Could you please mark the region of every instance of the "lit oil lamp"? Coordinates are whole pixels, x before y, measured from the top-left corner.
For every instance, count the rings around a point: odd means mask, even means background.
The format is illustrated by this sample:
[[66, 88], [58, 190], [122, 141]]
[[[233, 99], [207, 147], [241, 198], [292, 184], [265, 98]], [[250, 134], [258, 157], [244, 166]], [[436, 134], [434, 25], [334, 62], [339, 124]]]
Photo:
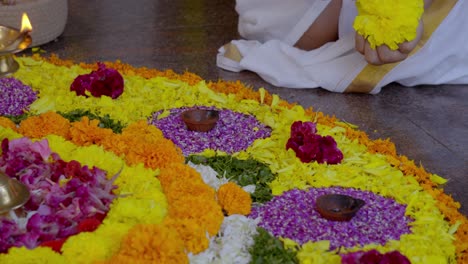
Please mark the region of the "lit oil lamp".
[[28, 17], [24, 12], [22, 19], [22, 24], [20, 30], [11, 27], [5, 26], [0, 26], [0, 78], [11, 74], [18, 70], [19, 65], [13, 58], [13, 54], [17, 53], [24, 50], [31, 45], [32, 41], [30, 34], [32, 27]]

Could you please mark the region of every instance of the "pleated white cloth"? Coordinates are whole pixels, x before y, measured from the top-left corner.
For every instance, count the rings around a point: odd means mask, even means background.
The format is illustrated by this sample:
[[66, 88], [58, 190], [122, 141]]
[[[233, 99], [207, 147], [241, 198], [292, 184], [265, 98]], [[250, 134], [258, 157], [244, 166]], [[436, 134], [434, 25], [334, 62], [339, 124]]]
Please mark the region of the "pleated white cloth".
[[[238, 71], [246, 70], [255, 72], [266, 81], [276, 86], [291, 88], [315, 88], [320, 87], [335, 92], [344, 92], [351, 83], [367, 64], [362, 55], [355, 50], [355, 32], [352, 26], [357, 12], [354, 0], [343, 0], [339, 21], [339, 39], [312, 51], [303, 51], [293, 46], [331, 1], [317, 0], [237, 0], [236, 10], [239, 14], [239, 32], [245, 40], [233, 40], [230, 44], [236, 46], [241, 56], [240, 61], [225, 56], [226, 46], [220, 47], [217, 59], [218, 67], [231, 71]], [[414, 54], [400, 63], [384, 76], [369, 93], [379, 93], [382, 87], [392, 82], [397, 82], [405, 86], [413, 86], [423, 84], [468, 84], [468, 1], [461, 0], [457, 2], [423, 47]]]

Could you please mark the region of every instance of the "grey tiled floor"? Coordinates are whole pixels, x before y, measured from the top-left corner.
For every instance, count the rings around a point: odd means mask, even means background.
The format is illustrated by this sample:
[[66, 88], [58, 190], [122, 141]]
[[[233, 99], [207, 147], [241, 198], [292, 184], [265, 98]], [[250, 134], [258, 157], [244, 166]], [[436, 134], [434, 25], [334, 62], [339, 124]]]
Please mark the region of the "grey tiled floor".
[[297, 102], [306, 107], [312, 106], [316, 109], [354, 124], [374, 138], [390, 138], [396, 145], [398, 152], [421, 164], [429, 171], [450, 179], [444, 189], [464, 205], [461, 210], [464, 214], [468, 215], [468, 154], [468, 86], [425, 86], [409, 88], [394, 84], [389, 85], [378, 95], [335, 94], [319, 89], [285, 89], [269, 85], [251, 73], [231, 73], [218, 69], [215, 64], [215, 56], [219, 47], [232, 39], [239, 38], [236, 28], [237, 19], [233, 0], [103, 0], [95, 1], [69, 0], [69, 19], [64, 34], [56, 41], [41, 47], [49, 53], [55, 53], [63, 58], [86, 62], [122, 60], [135, 66], [144, 66], [162, 69], [171, 68], [178, 72], [189, 71], [194, 72], [209, 80], [241, 80], [255, 88], [264, 87], [291, 102]]

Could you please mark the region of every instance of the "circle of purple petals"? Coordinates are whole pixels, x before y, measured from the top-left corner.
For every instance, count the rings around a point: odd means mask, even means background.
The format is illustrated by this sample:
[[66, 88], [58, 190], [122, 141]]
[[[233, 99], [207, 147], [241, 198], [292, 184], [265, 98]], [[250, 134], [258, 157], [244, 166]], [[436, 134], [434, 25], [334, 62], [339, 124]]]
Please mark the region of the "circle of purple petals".
[[0, 115], [17, 116], [22, 114], [27, 111], [29, 107], [37, 98], [36, 92], [32, 90], [32, 88], [24, 84], [20, 81], [14, 78], [0, 78]]
[[165, 137], [171, 140], [182, 149], [183, 154], [187, 156], [191, 154], [199, 153], [207, 149], [219, 150], [230, 154], [247, 149], [256, 139], [269, 137], [271, 133], [271, 129], [261, 123], [253, 116], [224, 109], [220, 110], [212, 107], [194, 107], [200, 109], [210, 109], [219, 111], [219, 119], [214, 128], [207, 132], [189, 131], [186, 126], [181, 117], [181, 113], [186, 110], [192, 108], [176, 108], [170, 110], [170, 115], [158, 120], [158, 116], [163, 112], [160, 111], [153, 114], [150, 120], [150, 124], [154, 125], [162, 131]]
[[[332, 188], [310, 188], [306, 190], [291, 190], [275, 197], [267, 203], [253, 208], [249, 217], [254, 219], [260, 217], [262, 221], [258, 224], [277, 237], [283, 237], [291, 239], [302, 245], [309, 241], [315, 241], [329, 240], [331, 250], [341, 247], [349, 248], [359, 245], [363, 246], [372, 243], [384, 245], [388, 240], [399, 240], [401, 235], [410, 233], [409, 223], [413, 220], [405, 215], [406, 206], [399, 204], [394, 200], [380, 196], [371, 192], [358, 190], [350, 188], [330, 187]], [[341, 222], [337, 221], [331, 221], [321, 217], [315, 209], [315, 202], [318, 197], [325, 194], [342, 194], [364, 200], [366, 203], [350, 221]]]

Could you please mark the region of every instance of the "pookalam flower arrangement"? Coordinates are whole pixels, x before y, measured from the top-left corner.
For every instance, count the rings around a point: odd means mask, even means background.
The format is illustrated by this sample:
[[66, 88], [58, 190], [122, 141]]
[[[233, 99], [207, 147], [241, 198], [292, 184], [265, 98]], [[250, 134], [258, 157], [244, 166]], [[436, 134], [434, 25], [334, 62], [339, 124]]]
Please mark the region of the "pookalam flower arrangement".
[[[77, 64], [52, 57], [19, 57], [22, 68], [10, 78], [0, 79], [0, 88], [10, 92], [0, 94], [0, 131], [2, 146], [0, 171], [27, 184], [33, 197], [22, 209], [1, 216], [0, 263], [464, 263], [468, 261], [468, 221], [458, 210], [459, 206], [440, 186], [445, 180], [397, 154], [390, 140], [372, 140], [351, 125], [319, 112], [289, 103], [263, 89], [255, 91], [238, 82], [206, 82], [194, 74], [133, 67], [123, 63]], [[341, 194], [364, 200], [365, 204], [350, 221], [330, 221], [321, 216], [315, 208], [317, 198], [326, 194]], [[194, 108], [219, 110], [219, 122], [208, 132], [189, 131], [181, 119], [182, 111]]]

